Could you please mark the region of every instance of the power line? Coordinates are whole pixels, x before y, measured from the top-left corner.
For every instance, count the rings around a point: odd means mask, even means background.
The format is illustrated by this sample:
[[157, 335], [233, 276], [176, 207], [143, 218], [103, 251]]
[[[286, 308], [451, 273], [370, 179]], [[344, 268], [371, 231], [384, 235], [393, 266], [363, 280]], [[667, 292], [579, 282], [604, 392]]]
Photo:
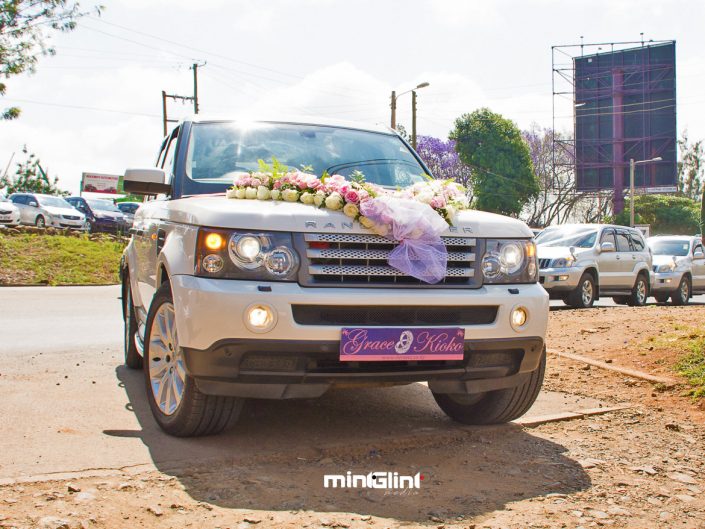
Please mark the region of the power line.
[[129, 115], [148, 117], [161, 118], [161, 116], [147, 113], [133, 112], [111, 109], [77, 105], [48, 102], [34, 100], [13, 98], [3, 98], [2, 101], [16, 102], [26, 104], [35, 104], [39, 105], [73, 109], [96, 111]]

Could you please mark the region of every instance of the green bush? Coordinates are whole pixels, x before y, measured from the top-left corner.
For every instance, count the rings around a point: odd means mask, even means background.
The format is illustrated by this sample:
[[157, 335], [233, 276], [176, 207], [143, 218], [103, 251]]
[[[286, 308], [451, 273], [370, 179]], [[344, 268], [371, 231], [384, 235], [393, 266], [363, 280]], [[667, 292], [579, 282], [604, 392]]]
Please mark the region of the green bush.
[[[682, 196], [649, 194], [635, 196], [635, 224], [650, 224], [652, 234], [694, 235], [699, 232], [700, 216], [700, 205], [697, 201]], [[617, 215], [614, 222], [621, 225], [629, 225], [630, 217], [630, 205], [627, 199], [624, 211]]]

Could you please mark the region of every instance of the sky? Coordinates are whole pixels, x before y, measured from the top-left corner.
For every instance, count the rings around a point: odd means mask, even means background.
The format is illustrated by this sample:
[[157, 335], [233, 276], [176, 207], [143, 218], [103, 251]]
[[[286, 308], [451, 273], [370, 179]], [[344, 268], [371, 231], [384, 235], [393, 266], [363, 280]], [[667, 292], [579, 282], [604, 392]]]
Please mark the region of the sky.
[[[447, 138], [456, 117], [486, 105], [525, 128], [552, 125], [551, 46], [580, 43], [634, 41], [673, 39], [677, 41], [678, 131], [687, 129], [692, 139], [705, 138], [705, 94], [701, 88], [705, 75], [705, 3], [701, 0], [593, 0], [589, 2], [542, 0], [103, 0], [104, 13], [81, 18], [75, 31], [51, 36], [56, 56], [40, 58], [36, 73], [9, 78], [0, 107], [21, 106], [22, 114], [18, 120], [0, 123], [0, 171], [15, 169], [24, 145], [39, 157], [45, 170], [59, 176], [61, 188], [77, 194], [82, 172], [122, 174], [126, 168], [152, 166], [162, 137], [162, 89], [171, 94], [193, 95], [192, 63], [198, 63], [200, 113], [218, 117], [306, 115], [373, 123], [390, 123], [390, 90], [401, 93], [425, 81], [430, 85], [418, 91], [418, 134]], [[557, 129], [571, 129], [572, 101], [557, 98]], [[410, 93], [398, 98], [398, 122], [410, 130]], [[194, 111], [188, 103], [168, 102], [168, 117], [178, 119]], [[80, 7], [89, 12], [93, 4], [84, 0]]]

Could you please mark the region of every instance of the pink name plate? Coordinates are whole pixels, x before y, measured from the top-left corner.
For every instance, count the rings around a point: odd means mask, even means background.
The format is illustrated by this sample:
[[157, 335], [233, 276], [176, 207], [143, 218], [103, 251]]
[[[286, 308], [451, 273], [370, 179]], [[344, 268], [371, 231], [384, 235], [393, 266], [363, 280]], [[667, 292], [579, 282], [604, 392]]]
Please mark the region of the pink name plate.
[[464, 348], [465, 330], [461, 328], [373, 328], [342, 328], [340, 351], [340, 361], [401, 361], [446, 360], [462, 360], [464, 356]]

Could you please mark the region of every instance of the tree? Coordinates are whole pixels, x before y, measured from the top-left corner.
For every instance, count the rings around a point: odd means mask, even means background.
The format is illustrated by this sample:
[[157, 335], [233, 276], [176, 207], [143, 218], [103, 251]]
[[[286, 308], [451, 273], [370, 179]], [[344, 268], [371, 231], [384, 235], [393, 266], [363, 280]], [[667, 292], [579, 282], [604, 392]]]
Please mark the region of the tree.
[[58, 177], [51, 178], [45, 170], [41, 167], [39, 159], [24, 146], [22, 151], [26, 156], [26, 161], [17, 163], [17, 168], [14, 177], [4, 177], [0, 179], [0, 188], [5, 187], [7, 195], [17, 192], [29, 192], [56, 195], [68, 195], [68, 193], [58, 188]]
[[445, 180], [451, 179], [463, 185], [468, 191], [469, 198], [472, 199], [472, 185], [471, 178], [472, 172], [471, 168], [461, 162], [453, 140], [445, 141], [441, 139], [429, 136], [419, 136], [417, 140], [417, 147], [416, 151], [428, 167], [435, 178]]
[[688, 197], [697, 200], [699, 199], [703, 188], [703, 177], [705, 165], [705, 146], [702, 139], [690, 144], [687, 130], [682, 133], [681, 139], [678, 140], [679, 154], [680, 159], [677, 165], [678, 171], [678, 190]]
[[[635, 224], [650, 224], [652, 234], [674, 234], [693, 235], [699, 231], [699, 205], [695, 200], [681, 196], [649, 194], [635, 196]], [[629, 225], [630, 219], [630, 208], [627, 202], [625, 209], [615, 217], [615, 224]]]
[[[46, 45], [51, 31], [69, 32], [75, 28], [77, 19], [86, 14], [80, 11], [78, 3], [67, 0], [0, 0], [0, 76], [7, 78], [28, 71], [33, 73], [40, 55], [53, 55], [56, 50]], [[14, 119], [20, 115], [20, 108], [12, 107], [0, 113], [0, 119]], [[0, 95], [5, 95], [6, 85], [0, 82]], [[101, 11], [103, 7], [96, 7], [97, 13]]]
[[478, 209], [507, 215], [518, 216], [525, 204], [538, 193], [539, 189], [533, 170], [529, 149], [524, 141], [518, 128], [513, 122], [487, 109], [483, 108], [462, 116], [455, 120], [455, 127], [449, 138], [455, 141], [460, 160], [472, 169], [471, 181], [475, 199], [475, 204]]

